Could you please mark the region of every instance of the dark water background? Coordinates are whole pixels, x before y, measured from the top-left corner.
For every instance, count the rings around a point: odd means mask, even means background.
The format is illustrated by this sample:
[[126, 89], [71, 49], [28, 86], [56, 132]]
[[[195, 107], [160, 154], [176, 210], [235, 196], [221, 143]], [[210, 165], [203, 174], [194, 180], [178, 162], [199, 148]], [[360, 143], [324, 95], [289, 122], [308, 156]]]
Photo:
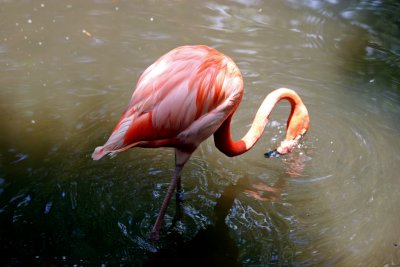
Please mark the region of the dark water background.
[[[154, 266], [172, 262], [177, 265], [262, 266], [400, 266], [400, 142], [400, 5], [395, 1], [260, 1], [130, 1], [95, 0], [89, 1], [0, 1], [0, 260], [2, 266]], [[228, 158], [216, 149], [212, 139], [205, 140], [183, 170], [185, 201], [176, 211], [174, 200], [169, 207], [159, 243], [153, 244], [148, 238], [174, 169], [172, 149], [134, 149], [110, 159], [94, 162], [89, 157], [95, 146], [104, 143], [129, 100], [138, 77], [148, 65], [170, 49], [184, 44], [206, 44], [222, 51], [234, 59], [242, 71], [245, 82], [245, 95], [233, 122], [235, 139], [243, 136], [262, 100], [272, 89], [284, 86], [294, 89], [301, 95], [310, 112], [311, 128], [302, 145], [290, 155], [280, 159], [264, 159], [263, 152], [277, 145], [284, 135], [289, 105], [283, 102], [274, 111], [266, 132], [255, 148], [243, 156]]]

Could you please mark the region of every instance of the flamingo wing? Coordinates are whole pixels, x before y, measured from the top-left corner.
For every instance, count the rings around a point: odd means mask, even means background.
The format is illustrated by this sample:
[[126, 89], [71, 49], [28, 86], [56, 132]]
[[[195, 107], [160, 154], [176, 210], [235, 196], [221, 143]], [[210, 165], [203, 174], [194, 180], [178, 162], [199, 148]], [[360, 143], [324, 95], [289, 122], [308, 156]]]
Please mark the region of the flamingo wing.
[[95, 160], [111, 152], [119, 152], [135, 146], [156, 147], [164, 146], [185, 147], [192, 151], [205, 139], [218, 129], [221, 124], [236, 108], [243, 94], [243, 84], [240, 72], [231, 59], [215, 50], [205, 46], [182, 46], [167, 53], [146, 69], [139, 79], [129, 104], [105, 145], [96, 149], [92, 156]]

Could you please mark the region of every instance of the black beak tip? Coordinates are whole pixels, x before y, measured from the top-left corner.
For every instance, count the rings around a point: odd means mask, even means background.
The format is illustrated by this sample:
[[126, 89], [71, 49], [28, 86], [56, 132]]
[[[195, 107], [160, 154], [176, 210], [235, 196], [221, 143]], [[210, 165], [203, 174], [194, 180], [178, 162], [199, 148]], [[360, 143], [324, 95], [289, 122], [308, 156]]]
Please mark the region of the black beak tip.
[[264, 156], [267, 158], [277, 158], [281, 156], [281, 152], [280, 154], [276, 149], [265, 153]]

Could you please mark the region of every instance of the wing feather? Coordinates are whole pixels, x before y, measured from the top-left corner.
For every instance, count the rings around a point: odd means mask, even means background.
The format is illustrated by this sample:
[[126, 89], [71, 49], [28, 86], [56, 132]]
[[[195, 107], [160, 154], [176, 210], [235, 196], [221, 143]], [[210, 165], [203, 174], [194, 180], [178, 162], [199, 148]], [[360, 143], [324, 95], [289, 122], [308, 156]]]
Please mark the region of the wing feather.
[[[196, 133], [200, 136], [211, 135], [227, 116], [232, 112], [232, 108], [228, 111], [221, 109], [220, 114], [212, 114], [212, 111], [216, 112], [218, 106], [224, 105], [229, 108], [231, 106], [226, 103], [233, 100], [228, 97], [240, 99], [243, 93], [242, 84], [237, 85], [227, 84], [228, 80], [233, 81], [236, 76], [241, 82], [241, 74], [232, 60], [213, 49], [203, 46], [192, 47], [187, 46], [177, 48], [167, 53], [146, 69], [139, 79], [129, 104], [107, 142], [102, 148], [104, 153], [125, 149], [139, 142], [159, 140], [174, 138], [184, 132], [188, 138], [196, 139]], [[186, 139], [188, 143], [196, 143], [199, 141]], [[197, 121], [203, 121], [203, 123], [194, 123]], [[212, 130], [204, 130], [201, 134], [202, 128]], [[203, 125], [205, 122], [212, 126]], [[236, 91], [232, 94], [231, 90]]]

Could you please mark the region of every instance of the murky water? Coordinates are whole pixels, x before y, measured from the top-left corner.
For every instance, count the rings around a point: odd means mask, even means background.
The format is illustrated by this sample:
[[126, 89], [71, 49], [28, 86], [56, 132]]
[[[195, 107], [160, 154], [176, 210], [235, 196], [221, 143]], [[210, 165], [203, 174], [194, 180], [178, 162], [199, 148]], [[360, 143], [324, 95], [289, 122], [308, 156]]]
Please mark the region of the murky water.
[[[1, 1], [0, 6], [0, 224], [1, 263], [6, 266], [34, 265], [101, 266], [132, 265], [154, 266], [168, 261], [184, 265], [209, 264], [224, 266], [400, 266], [400, 184], [399, 179], [400, 145], [398, 141], [400, 130], [400, 26], [398, 16], [400, 6], [394, 1], [323, 1], [104, 1]], [[127, 104], [138, 77], [145, 68], [168, 50], [184, 44], [207, 44], [220, 50], [233, 58], [241, 69], [245, 80], [245, 95], [233, 122], [237, 139], [245, 133], [262, 100], [272, 89], [284, 86], [295, 89], [302, 97], [310, 112], [311, 128], [301, 147], [288, 156], [278, 159], [264, 159], [263, 152], [277, 145], [284, 135], [289, 105], [283, 102], [274, 111], [266, 132], [256, 147], [243, 156], [228, 158], [218, 151], [210, 138], [201, 145], [184, 169], [185, 202], [175, 210], [174, 200], [169, 207], [159, 244], [149, 242], [148, 237], [173, 172], [173, 151], [169, 149], [135, 149], [95, 163], [89, 157], [94, 148], [104, 142]]]

